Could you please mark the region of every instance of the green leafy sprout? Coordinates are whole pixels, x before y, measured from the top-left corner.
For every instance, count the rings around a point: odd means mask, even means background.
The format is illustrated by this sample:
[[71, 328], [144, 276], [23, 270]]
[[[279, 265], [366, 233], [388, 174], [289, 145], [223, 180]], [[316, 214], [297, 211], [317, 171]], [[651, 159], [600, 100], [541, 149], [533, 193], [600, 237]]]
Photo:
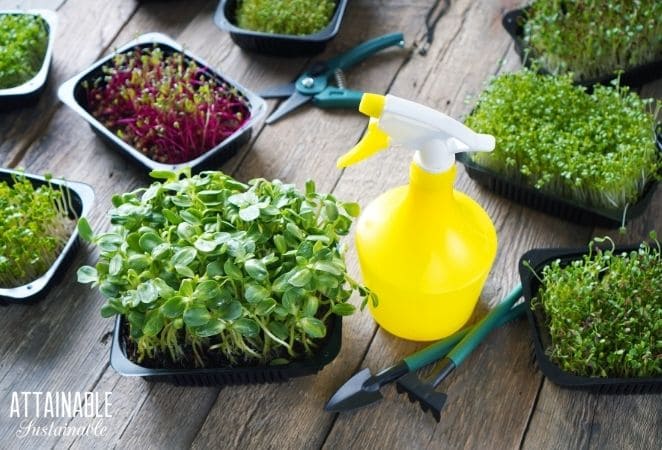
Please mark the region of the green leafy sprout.
[[309, 181], [304, 192], [282, 182], [256, 179], [244, 184], [221, 172], [209, 171], [193, 176], [185, 169], [178, 172], [154, 171], [150, 174], [158, 180], [148, 187], [113, 197], [114, 208], [109, 212], [113, 231], [94, 235], [87, 221], [78, 221], [81, 235], [95, 243], [101, 251], [96, 267], [84, 266], [78, 270], [79, 283], [93, 283], [107, 299], [101, 311], [104, 318], [120, 314], [129, 322], [130, 341], [135, 344], [137, 361], [161, 359], [202, 366], [207, 364], [210, 355], [221, 355], [228, 365], [261, 363], [279, 364], [312, 354], [326, 333], [330, 315], [352, 315], [356, 308], [348, 302], [353, 291], [358, 290], [365, 302], [377, 300], [372, 293], [352, 279], [346, 271], [340, 238], [349, 232], [352, 220], [360, 212], [357, 203], [341, 203], [332, 196], [317, 193], [313, 182]]
[[541, 286], [532, 302], [533, 308], [543, 307], [545, 323], [551, 337], [551, 344], [546, 350], [553, 362], [565, 371], [582, 376], [609, 377], [649, 377], [662, 375], [662, 263], [659, 244], [654, 233], [651, 233], [652, 244], [642, 243], [637, 251], [617, 255], [613, 248], [604, 250], [596, 247], [594, 242], [603, 243], [606, 238], [596, 238], [589, 246], [589, 253], [565, 266], [559, 259], [542, 268]]
[[18, 86], [28, 81], [35, 76], [43, 64], [48, 44], [48, 27], [44, 19], [38, 16], [29, 14], [10, 14], [0, 14], [0, 90]]
[[493, 134], [496, 139], [496, 149], [490, 153], [472, 153], [471, 158], [476, 164], [547, 193], [569, 199], [582, 205], [608, 211], [622, 212], [627, 205], [635, 203], [648, 183], [659, 179], [662, 162], [654, 138], [655, 114], [651, 113], [653, 99], [643, 99], [615, 80], [612, 86], [596, 86], [591, 94], [587, 94], [584, 87], [573, 85], [570, 76], [555, 77], [538, 74], [531, 70], [525, 69], [519, 72], [501, 75], [493, 79], [479, 98], [476, 108], [466, 120], [466, 124], [479, 132]]
[[585, 80], [613, 74], [618, 70], [624, 70], [662, 58], [662, 2], [655, 0], [537, 0], [532, 3], [525, 19], [524, 32], [524, 40], [532, 49], [532, 58], [548, 71], [554, 74], [574, 73], [575, 80]]
[[269, 33], [292, 35], [307, 35], [321, 31], [330, 21], [337, 3], [333, 0], [239, 0], [236, 12], [237, 25], [242, 28]]
[[70, 191], [51, 184], [43, 185], [35, 189], [31, 181], [21, 174], [12, 176], [12, 183], [0, 182], [0, 258], [0, 288], [13, 288], [27, 284], [45, 273], [58, 257], [72, 233], [76, 222], [68, 217], [70, 212], [74, 212], [71, 202]]

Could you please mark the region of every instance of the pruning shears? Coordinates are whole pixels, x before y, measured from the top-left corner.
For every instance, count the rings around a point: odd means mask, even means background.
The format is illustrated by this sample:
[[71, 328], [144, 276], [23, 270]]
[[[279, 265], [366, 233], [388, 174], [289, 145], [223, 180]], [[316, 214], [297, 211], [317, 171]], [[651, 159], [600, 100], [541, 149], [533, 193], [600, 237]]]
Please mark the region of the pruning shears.
[[[343, 71], [351, 67], [383, 49], [394, 46], [404, 47], [404, 37], [402, 33], [391, 33], [365, 42], [352, 49], [329, 60], [315, 63], [292, 83], [268, 88], [258, 94], [265, 98], [274, 98], [289, 97], [267, 118], [266, 123], [270, 124], [311, 100], [317, 106], [323, 108], [348, 108], [355, 109], [359, 107], [363, 92], [347, 89]], [[330, 85], [331, 79], [335, 79], [337, 86]]]

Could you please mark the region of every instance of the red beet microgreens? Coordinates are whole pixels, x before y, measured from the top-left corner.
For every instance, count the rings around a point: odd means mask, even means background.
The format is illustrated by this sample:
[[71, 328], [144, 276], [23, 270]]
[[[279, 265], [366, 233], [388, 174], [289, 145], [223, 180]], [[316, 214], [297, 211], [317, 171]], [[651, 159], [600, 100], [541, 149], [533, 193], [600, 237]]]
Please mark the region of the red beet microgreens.
[[216, 146], [230, 136], [248, 120], [250, 112], [244, 98], [231, 86], [212, 77], [207, 69], [199, 66], [178, 52], [166, 56], [159, 47], [139, 49], [116, 55], [110, 64], [103, 66], [104, 75], [85, 85], [87, 92], [88, 109], [94, 116], [123, 140], [130, 144], [153, 160], [170, 164], [188, 162]]

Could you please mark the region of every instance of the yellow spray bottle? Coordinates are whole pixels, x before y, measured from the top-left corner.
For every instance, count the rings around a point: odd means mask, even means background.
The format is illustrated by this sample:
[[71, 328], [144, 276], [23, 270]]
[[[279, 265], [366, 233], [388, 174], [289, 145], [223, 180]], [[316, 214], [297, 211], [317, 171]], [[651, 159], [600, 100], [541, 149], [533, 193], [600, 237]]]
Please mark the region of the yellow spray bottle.
[[492, 151], [496, 142], [492, 136], [476, 133], [451, 117], [419, 104], [390, 95], [364, 94], [359, 109], [371, 118], [366, 134], [356, 146], [337, 161], [338, 167], [347, 167], [386, 149], [392, 144], [416, 150], [410, 169], [410, 184], [389, 190], [370, 203], [359, 218], [356, 235], [356, 244], [364, 281], [379, 297], [379, 305], [370, 307], [375, 320], [390, 333], [407, 339], [425, 341], [441, 339], [460, 329], [471, 316], [496, 255], [497, 239], [495, 228], [486, 212], [472, 199], [453, 188], [456, 175], [455, 153], [465, 151]]

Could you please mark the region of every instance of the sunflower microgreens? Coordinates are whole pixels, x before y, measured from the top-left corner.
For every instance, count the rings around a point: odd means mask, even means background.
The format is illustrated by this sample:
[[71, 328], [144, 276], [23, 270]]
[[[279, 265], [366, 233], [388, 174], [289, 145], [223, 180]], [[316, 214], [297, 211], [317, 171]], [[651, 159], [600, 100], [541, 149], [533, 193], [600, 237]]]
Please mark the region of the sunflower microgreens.
[[79, 221], [80, 234], [99, 246], [101, 253], [96, 267], [84, 266], [78, 270], [79, 282], [94, 284], [107, 299], [101, 311], [103, 316], [122, 315], [129, 323], [131, 340], [137, 349], [135, 358], [139, 361], [167, 356], [174, 362], [185, 360], [198, 366], [205, 365], [210, 354], [221, 354], [229, 364], [282, 362], [311, 354], [327, 332], [330, 315], [351, 315], [356, 309], [347, 301], [356, 289], [364, 298], [375, 300], [373, 294], [353, 280], [347, 273], [339, 239], [348, 233], [352, 220], [359, 213], [358, 204], [338, 202], [333, 196], [316, 193], [314, 182], [307, 182], [304, 194], [291, 185], [259, 179], [243, 184], [220, 172], [210, 171], [192, 177], [187, 169], [179, 172], [154, 171], [151, 176], [157, 179], [150, 187], [114, 196], [110, 217], [114, 230], [93, 236], [87, 221]]
[[272, 33], [292, 35], [306, 35], [318, 32], [328, 24], [335, 9], [336, 4], [335, 0], [239, 0], [236, 13], [237, 23], [239, 27], [251, 30]]
[[662, 58], [662, 3], [658, 0], [571, 0], [535, 0], [526, 14], [524, 29], [524, 38], [534, 51], [531, 57], [549, 72], [556, 74], [572, 72], [576, 80], [592, 79], [613, 74], [618, 70], [624, 70]]
[[28, 81], [36, 75], [41, 68], [46, 54], [48, 43], [48, 27], [43, 18], [30, 14], [15, 14], [0, 14], [0, 89], [16, 87]]
[[71, 235], [76, 222], [68, 217], [74, 211], [68, 190], [49, 184], [35, 188], [31, 181], [22, 175], [13, 175], [12, 183], [0, 182], [0, 254], [0, 288], [12, 288], [26, 284], [46, 273], [59, 255]]
[[584, 87], [573, 85], [570, 76], [557, 77], [540, 75], [530, 69], [514, 73], [501, 75], [492, 80], [480, 97], [476, 108], [466, 120], [468, 126], [480, 132], [495, 135], [497, 145], [492, 153], [472, 153], [471, 158], [477, 164], [551, 194], [570, 199], [583, 205], [610, 211], [621, 211], [628, 205], [636, 202], [647, 183], [660, 178], [662, 163], [654, 138], [655, 115], [650, 113], [652, 99], [643, 100], [616, 80], [613, 86], [596, 86], [591, 94], [587, 94]]
[[157, 46], [151, 48], [137, 48], [131, 51], [117, 54], [103, 69], [103, 76], [83, 84], [87, 92], [87, 106], [91, 114], [122, 139], [155, 161], [170, 164], [184, 163], [192, 160], [215, 147], [239, 129], [251, 117], [247, 102], [231, 85], [217, 79], [205, 68], [199, 66], [179, 51], [169, 55]]
[[[660, 245], [654, 233], [651, 233], [652, 244], [642, 243], [639, 250], [617, 255], [612, 248], [604, 250], [595, 247], [592, 241], [587, 255], [566, 265], [557, 260], [545, 266], [541, 274], [541, 286], [532, 302], [534, 308], [542, 307], [545, 317], [545, 324], [551, 337], [551, 344], [547, 351], [551, 359], [564, 370], [577, 375], [605, 377], [642, 377], [662, 375], [662, 260], [660, 254]], [[596, 242], [605, 242], [603, 237]]]

